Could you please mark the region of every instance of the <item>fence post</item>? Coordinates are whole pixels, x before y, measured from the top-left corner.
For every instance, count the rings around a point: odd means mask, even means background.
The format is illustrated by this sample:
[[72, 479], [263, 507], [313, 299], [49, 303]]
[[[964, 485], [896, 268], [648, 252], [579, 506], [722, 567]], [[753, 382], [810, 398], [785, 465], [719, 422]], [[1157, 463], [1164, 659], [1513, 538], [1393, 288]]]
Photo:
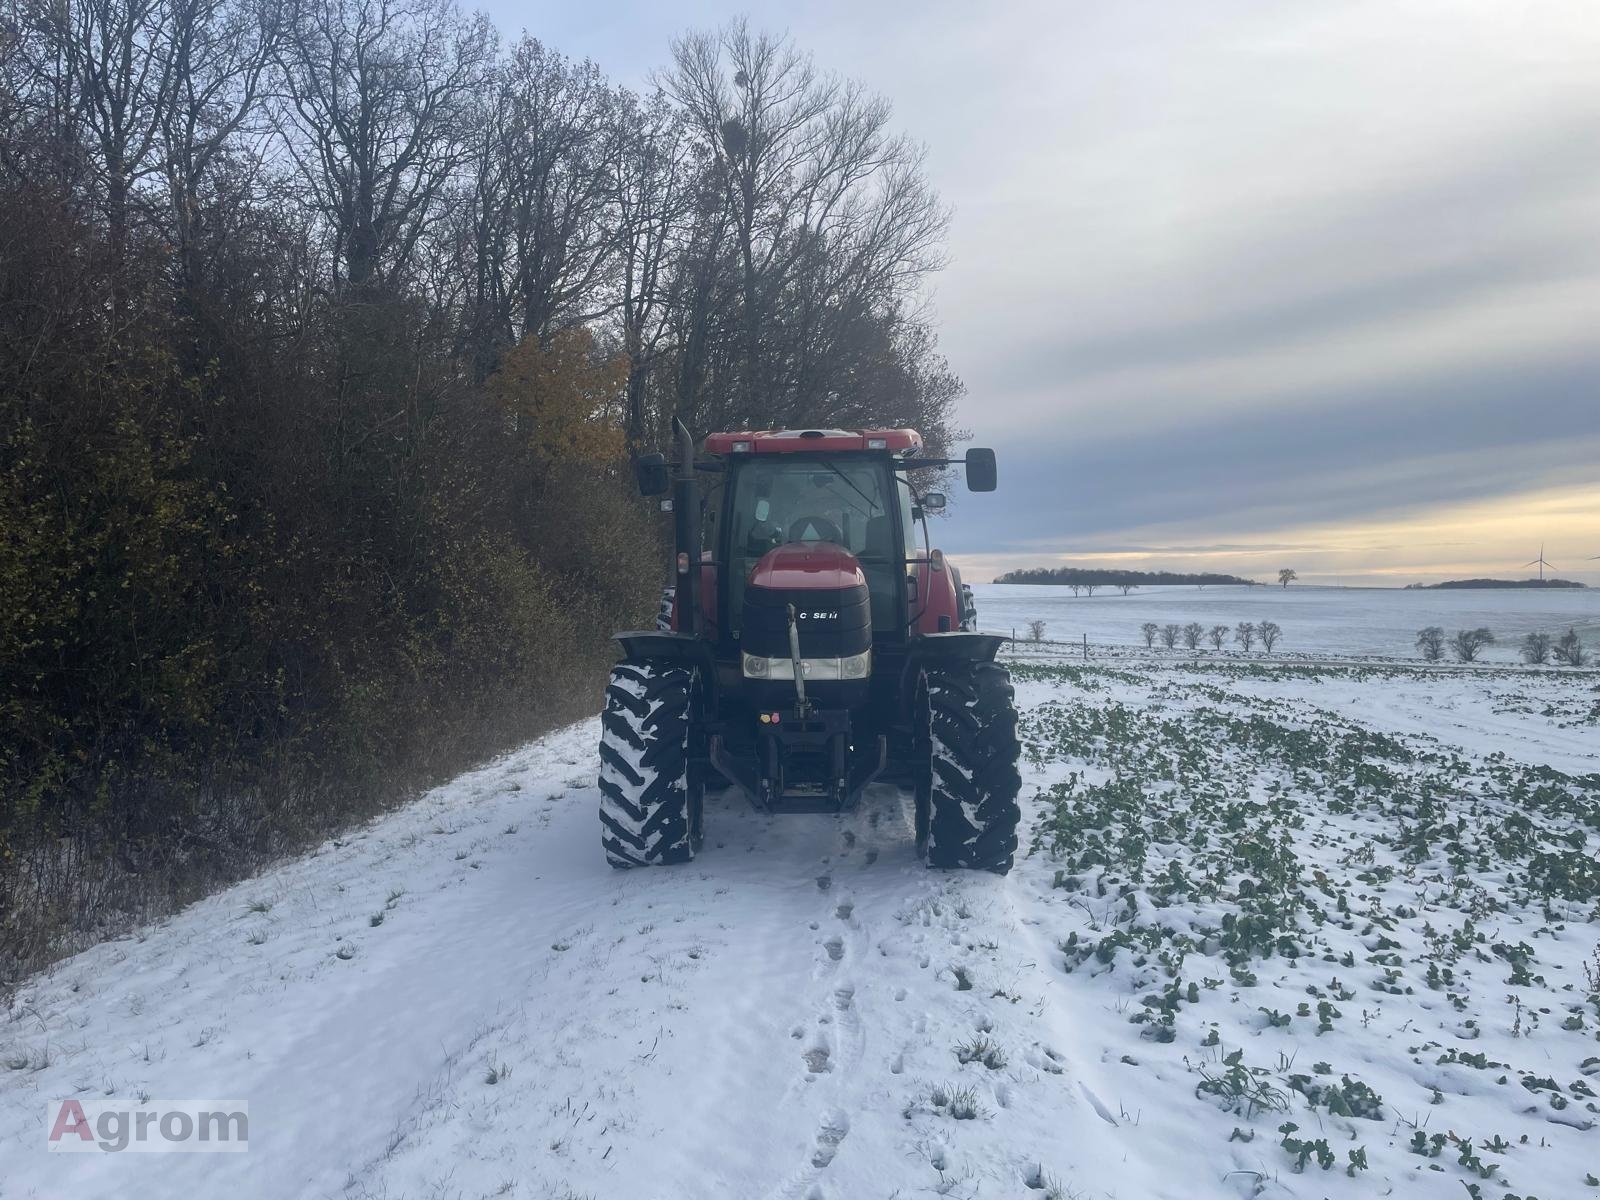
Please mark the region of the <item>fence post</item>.
[[1088, 654], [1087, 637], [1086, 632], [1083, 635], [1083, 660], [1086, 664], [1088, 661]]

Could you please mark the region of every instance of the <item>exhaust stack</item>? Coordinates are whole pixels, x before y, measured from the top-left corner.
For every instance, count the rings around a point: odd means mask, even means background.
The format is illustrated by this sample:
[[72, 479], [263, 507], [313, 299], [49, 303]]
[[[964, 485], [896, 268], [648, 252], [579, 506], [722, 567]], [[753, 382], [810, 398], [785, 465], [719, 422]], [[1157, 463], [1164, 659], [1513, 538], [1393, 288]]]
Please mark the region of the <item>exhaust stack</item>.
[[701, 545], [700, 512], [693, 436], [680, 418], [674, 415], [673, 426], [678, 445], [677, 468], [673, 483], [673, 501], [676, 546], [677, 600], [679, 631], [697, 637], [701, 630], [700, 586], [701, 582]]

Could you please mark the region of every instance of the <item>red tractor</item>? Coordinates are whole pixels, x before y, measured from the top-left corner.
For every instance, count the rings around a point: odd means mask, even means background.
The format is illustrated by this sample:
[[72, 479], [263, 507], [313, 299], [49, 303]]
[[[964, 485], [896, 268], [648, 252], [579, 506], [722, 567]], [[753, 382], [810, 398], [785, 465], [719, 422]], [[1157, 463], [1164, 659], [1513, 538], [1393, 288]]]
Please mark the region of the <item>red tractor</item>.
[[992, 450], [971, 449], [962, 460], [921, 458], [921, 436], [913, 430], [789, 430], [711, 434], [698, 460], [689, 430], [676, 421], [677, 463], [653, 453], [635, 468], [643, 495], [664, 497], [676, 520], [675, 584], [664, 600], [662, 630], [617, 634], [624, 656], [611, 672], [602, 721], [600, 782], [602, 839], [608, 862], [619, 868], [690, 862], [703, 842], [703, 798], [713, 772], [742, 790], [763, 812], [837, 812], [849, 810], [872, 781], [896, 784], [913, 792], [917, 851], [932, 867], [1009, 871], [1017, 845], [1019, 758], [1013, 690], [1007, 670], [994, 660], [1003, 638], [976, 631], [971, 594], [940, 550], [929, 548], [925, 514], [943, 509], [946, 497], [914, 487], [916, 472], [963, 463], [970, 491], [994, 491], [997, 470]]

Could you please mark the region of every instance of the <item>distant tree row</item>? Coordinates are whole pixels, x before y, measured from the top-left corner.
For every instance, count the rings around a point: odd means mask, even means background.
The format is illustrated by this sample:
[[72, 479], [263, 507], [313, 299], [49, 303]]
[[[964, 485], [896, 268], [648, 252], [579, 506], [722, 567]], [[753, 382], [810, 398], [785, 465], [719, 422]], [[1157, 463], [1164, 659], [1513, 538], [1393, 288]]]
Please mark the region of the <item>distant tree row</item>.
[[1076, 595], [1080, 588], [1092, 596], [1094, 589], [1103, 586], [1120, 587], [1125, 594], [1137, 587], [1146, 586], [1179, 585], [1260, 586], [1258, 581], [1232, 575], [1216, 573], [1147, 572], [1130, 570], [1064, 567], [1042, 568], [1012, 570], [994, 579], [995, 584], [1038, 584], [1061, 585], [1073, 588]]
[[[1430, 626], [1418, 631], [1415, 644], [1426, 661], [1435, 662], [1443, 660], [1447, 649], [1461, 662], [1475, 662], [1483, 650], [1497, 640], [1488, 628], [1462, 629], [1447, 637], [1443, 627]], [[1570, 629], [1558, 639], [1545, 632], [1533, 632], [1526, 635], [1520, 645], [1521, 657], [1530, 664], [1542, 664], [1552, 661], [1571, 666], [1584, 666], [1590, 657], [1575, 629]]]
[[1508, 580], [1488, 578], [1467, 579], [1447, 581], [1434, 584], [1414, 583], [1406, 585], [1406, 590], [1537, 589], [1582, 589], [1588, 586], [1581, 582], [1556, 578], [1540, 579]]
[[1217, 624], [1207, 627], [1198, 622], [1191, 622], [1182, 626], [1172, 623], [1162, 625], [1148, 621], [1140, 627], [1147, 648], [1153, 648], [1158, 638], [1166, 649], [1175, 649], [1180, 640], [1188, 650], [1197, 650], [1203, 641], [1209, 641], [1214, 650], [1220, 650], [1231, 633], [1234, 642], [1248, 653], [1259, 639], [1265, 652], [1270, 653], [1282, 636], [1282, 628], [1270, 620], [1258, 623], [1242, 622], [1231, 628], [1225, 624]]

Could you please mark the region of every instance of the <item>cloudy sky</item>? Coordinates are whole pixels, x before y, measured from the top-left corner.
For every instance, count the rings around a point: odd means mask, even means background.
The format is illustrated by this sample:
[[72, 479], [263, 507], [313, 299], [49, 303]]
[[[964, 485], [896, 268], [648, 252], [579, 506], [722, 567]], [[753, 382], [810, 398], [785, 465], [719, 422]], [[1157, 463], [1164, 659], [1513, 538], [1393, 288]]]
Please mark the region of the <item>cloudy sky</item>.
[[528, 29], [570, 55], [591, 57], [617, 81], [642, 87], [682, 28], [714, 26], [739, 11], [890, 97], [901, 128], [928, 144], [930, 176], [955, 209], [951, 265], [935, 283], [944, 349], [969, 388], [961, 423], [1002, 455], [1002, 492], [962, 501], [940, 540], [980, 578], [1010, 566], [1114, 561], [1143, 569], [1202, 567], [1268, 576], [1288, 564], [1309, 581], [1392, 584], [1473, 574], [1516, 575], [1541, 544], [1563, 575], [1599, 582], [1600, 496], [1600, 8], [1589, 0], [1389, 0], [1313, 3], [1236, 0], [1040, 0], [1030, 3], [863, 0], [721, 4], [690, 0], [534, 9], [495, 0], [488, 9], [507, 33]]

